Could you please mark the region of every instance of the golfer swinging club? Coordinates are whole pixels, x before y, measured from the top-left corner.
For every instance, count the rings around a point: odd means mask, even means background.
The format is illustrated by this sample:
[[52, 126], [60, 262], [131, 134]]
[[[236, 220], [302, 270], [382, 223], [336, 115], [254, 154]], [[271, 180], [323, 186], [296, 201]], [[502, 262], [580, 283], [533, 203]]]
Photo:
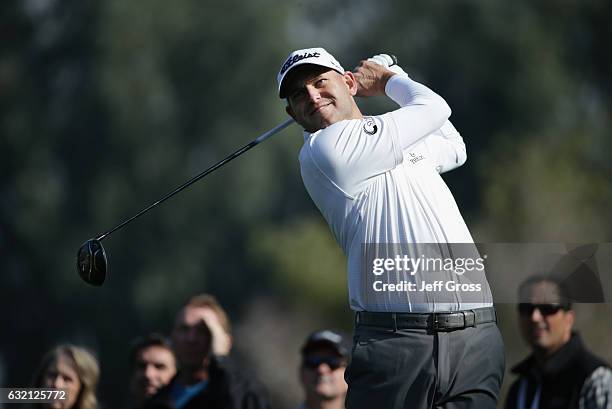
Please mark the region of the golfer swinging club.
[[[347, 409], [368, 408], [495, 408], [504, 372], [503, 344], [497, 326], [490, 290], [483, 269], [470, 277], [458, 268], [428, 272], [409, 268], [407, 256], [425, 262], [426, 244], [431, 243], [444, 254], [454, 253], [449, 243], [474, 243], [470, 233], [449, 190], [439, 174], [464, 164], [466, 157], [464, 141], [448, 119], [451, 112], [444, 99], [425, 86], [414, 81], [387, 54], [380, 54], [360, 63], [355, 72], [345, 71], [338, 61], [322, 47], [293, 51], [283, 63], [277, 77], [279, 96], [287, 100], [286, 112], [304, 128], [305, 141], [299, 155], [302, 177], [306, 189], [328, 223], [336, 239], [347, 255], [350, 306], [356, 313], [355, 335], [351, 362], [345, 375], [349, 387], [346, 404]], [[399, 109], [377, 116], [363, 116], [353, 98], [386, 95], [399, 105]], [[371, 253], [385, 256], [372, 264]]]

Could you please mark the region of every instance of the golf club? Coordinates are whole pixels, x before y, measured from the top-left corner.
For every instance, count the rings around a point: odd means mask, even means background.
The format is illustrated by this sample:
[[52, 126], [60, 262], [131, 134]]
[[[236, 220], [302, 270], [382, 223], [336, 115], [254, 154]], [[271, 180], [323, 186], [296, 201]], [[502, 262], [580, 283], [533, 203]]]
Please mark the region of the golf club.
[[294, 119], [288, 119], [260, 136], [202, 172], [167, 194], [160, 199], [146, 207], [131, 217], [122, 222], [110, 230], [94, 238], [87, 240], [78, 250], [76, 263], [78, 272], [81, 278], [86, 282], [95, 286], [100, 286], [104, 283], [107, 272], [107, 260], [105, 251], [101, 243], [101, 241], [112, 233], [122, 228], [134, 220], [204, 177], [267, 139], [273, 135], [281, 131], [293, 123]]

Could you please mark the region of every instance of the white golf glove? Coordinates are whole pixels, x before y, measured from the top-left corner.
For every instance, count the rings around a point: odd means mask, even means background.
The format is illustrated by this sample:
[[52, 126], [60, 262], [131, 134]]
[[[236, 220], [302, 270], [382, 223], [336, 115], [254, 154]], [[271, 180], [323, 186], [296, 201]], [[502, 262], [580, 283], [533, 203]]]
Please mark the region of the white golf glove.
[[375, 55], [367, 60], [383, 66], [396, 74], [408, 77], [408, 74], [396, 63], [396, 59], [388, 54], [379, 54]]

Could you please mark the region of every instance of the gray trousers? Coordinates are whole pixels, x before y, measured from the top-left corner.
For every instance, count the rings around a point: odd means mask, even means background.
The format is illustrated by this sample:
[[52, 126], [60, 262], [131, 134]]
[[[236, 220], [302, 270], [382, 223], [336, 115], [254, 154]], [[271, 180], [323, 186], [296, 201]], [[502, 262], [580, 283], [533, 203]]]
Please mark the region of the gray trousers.
[[395, 330], [356, 325], [351, 362], [344, 375], [349, 386], [346, 402], [346, 409], [399, 409], [462, 408], [495, 409], [498, 398], [505, 368], [504, 348], [501, 334], [494, 322], [449, 332], [430, 332], [420, 329], [409, 329]]

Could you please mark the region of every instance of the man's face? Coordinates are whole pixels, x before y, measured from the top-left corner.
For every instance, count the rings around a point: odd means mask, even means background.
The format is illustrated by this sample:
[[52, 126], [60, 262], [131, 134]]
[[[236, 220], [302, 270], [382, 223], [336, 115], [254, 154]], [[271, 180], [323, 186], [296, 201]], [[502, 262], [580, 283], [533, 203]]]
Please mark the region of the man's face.
[[343, 75], [329, 68], [307, 64], [294, 68], [286, 77], [287, 113], [291, 116], [308, 132], [314, 132], [324, 128], [336, 122], [353, 117], [355, 104], [353, 98], [357, 90], [357, 86], [353, 74], [348, 72]]
[[571, 338], [571, 331], [574, 321], [574, 312], [570, 310], [566, 311], [559, 307], [560, 298], [557, 286], [553, 283], [546, 281], [542, 281], [529, 286], [521, 296], [521, 300], [526, 301], [530, 301], [531, 304], [523, 304], [520, 307], [520, 326], [522, 334], [531, 347], [549, 354], [553, 353], [566, 343]]
[[205, 366], [211, 351], [212, 341], [212, 336], [205, 320], [209, 318], [212, 313], [216, 318], [216, 313], [211, 309], [207, 307], [185, 307], [177, 316], [172, 333], [172, 339], [173, 345], [177, 359], [181, 367], [190, 368], [197, 368]]
[[331, 346], [321, 346], [311, 350], [303, 357], [303, 361], [300, 370], [300, 379], [307, 397], [308, 398], [320, 401], [331, 400], [346, 396], [348, 386], [344, 379], [344, 375], [346, 367], [346, 360], [338, 356], [337, 352]]
[[161, 388], [169, 383], [176, 373], [176, 364], [174, 354], [168, 349], [163, 346], [155, 345], [144, 348], [138, 352], [136, 356], [132, 373], [131, 386], [132, 392], [139, 403], [152, 396]]

